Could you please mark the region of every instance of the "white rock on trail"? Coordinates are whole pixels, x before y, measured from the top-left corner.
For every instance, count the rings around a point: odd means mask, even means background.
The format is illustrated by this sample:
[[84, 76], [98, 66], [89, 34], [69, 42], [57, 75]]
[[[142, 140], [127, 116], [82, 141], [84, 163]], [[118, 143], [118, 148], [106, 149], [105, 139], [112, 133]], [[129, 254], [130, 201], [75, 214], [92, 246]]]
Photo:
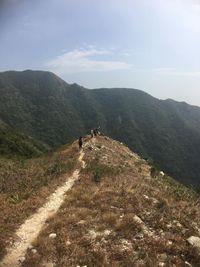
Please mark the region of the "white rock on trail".
[[49, 238], [54, 239], [58, 236], [57, 235], [56, 233], [51, 233], [50, 235], [49, 233]]
[[84, 220], [80, 220], [77, 224], [81, 225], [85, 224], [86, 221]]
[[163, 171], [160, 171], [160, 175], [162, 178], [165, 174]]
[[185, 261], [185, 265], [189, 267], [193, 267], [192, 266], [189, 262]]
[[37, 252], [37, 250], [35, 249], [31, 249], [32, 254], [36, 254]]
[[136, 215], [133, 217], [133, 218], [136, 223], [141, 226], [143, 233], [148, 236], [152, 236], [153, 234], [154, 233], [149, 230], [151, 229], [148, 229], [148, 228], [145, 224], [141, 219], [141, 218]]
[[200, 251], [200, 238], [195, 236], [191, 236], [191, 237], [187, 239], [188, 243], [192, 245], [192, 246], [196, 248]]
[[67, 247], [68, 246], [72, 245], [71, 244], [71, 243], [68, 239], [66, 242]]
[[22, 263], [27, 259], [23, 256], [24, 257], [20, 257], [19, 260], [19, 262]]

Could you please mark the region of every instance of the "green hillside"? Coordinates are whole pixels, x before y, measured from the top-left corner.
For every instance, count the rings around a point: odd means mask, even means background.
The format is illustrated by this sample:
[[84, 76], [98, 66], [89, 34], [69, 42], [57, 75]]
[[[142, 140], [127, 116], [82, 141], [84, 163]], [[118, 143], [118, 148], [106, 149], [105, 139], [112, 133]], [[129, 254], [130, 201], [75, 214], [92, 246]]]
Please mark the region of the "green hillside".
[[0, 120], [0, 157], [7, 158], [17, 158], [21, 157], [26, 158], [36, 157], [42, 155], [43, 153], [48, 151], [48, 147], [30, 137], [24, 136], [26, 135], [19, 134], [13, 129], [4, 123]]
[[139, 90], [131, 89], [100, 89], [88, 90], [76, 84], [68, 84], [52, 73], [40, 71], [28, 71], [18, 72], [9, 71], [0, 74], [0, 116], [4, 121], [18, 130], [23, 132], [53, 147], [57, 147], [62, 144], [69, 142], [77, 137], [90, 131], [91, 128], [96, 127], [100, 125], [103, 132], [108, 135], [127, 144], [133, 150], [145, 158], [147, 158], [159, 165], [163, 170], [180, 181], [187, 184], [199, 187], [200, 183], [200, 167], [198, 160], [200, 153], [200, 108], [183, 103], [176, 102], [172, 100], [159, 100]]

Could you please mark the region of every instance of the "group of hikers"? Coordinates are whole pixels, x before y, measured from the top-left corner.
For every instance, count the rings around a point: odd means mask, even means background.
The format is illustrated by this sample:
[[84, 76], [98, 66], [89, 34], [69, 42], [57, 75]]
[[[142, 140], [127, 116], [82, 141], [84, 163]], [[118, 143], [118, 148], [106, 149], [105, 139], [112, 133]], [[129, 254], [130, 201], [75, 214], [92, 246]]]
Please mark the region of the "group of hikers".
[[[91, 129], [91, 138], [98, 136], [96, 135], [101, 135], [100, 130], [100, 126], [97, 128]], [[79, 148], [80, 150], [82, 148], [83, 144], [83, 138], [81, 135], [78, 140]]]
[[91, 138], [93, 138], [95, 136], [100, 135], [100, 126], [97, 128], [91, 129]]

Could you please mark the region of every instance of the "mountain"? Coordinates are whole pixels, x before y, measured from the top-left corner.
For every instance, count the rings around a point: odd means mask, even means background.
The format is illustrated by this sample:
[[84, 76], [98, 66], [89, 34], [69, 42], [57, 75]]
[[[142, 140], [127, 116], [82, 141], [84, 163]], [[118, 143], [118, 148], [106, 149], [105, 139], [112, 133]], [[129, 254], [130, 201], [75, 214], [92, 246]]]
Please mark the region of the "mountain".
[[18, 133], [12, 128], [0, 120], [0, 156], [6, 158], [12, 158], [16, 157], [27, 158], [42, 156], [41, 155], [49, 150], [47, 146], [38, 141], [37, 141], [32, 138]]
[[[92, 138], [86, 135], [83, 139], [83, 148], [79, 150], [77, 140], [44, 157], [29, 160], [13, 165], [10, 161], [3, 169], [0, 163], [0, 208], [2, 216], [0, 216], [0, 267], [36, 267], [49, 266], [68, 267], [77, 266], [114, 267], [169, 266], [181, 267], [186, 266], [200, 267], [200, 208], [199, 195], [192, 190], [177, 182], [173, 178], [162, 174], [126, 146], [106, 136], [99, 136]], [[6, 175], [7, 179], [2, 180]]]
[[101, 130], [107, 135], [128, 145], [131, 149], [145, 158], [156, 163], [162, 169], [167, 173], [183, 183], [199, 188], [200, 182], [200, 166], [199, 162], [200, 150], [200, 108], [171, 100], [159, 100], [140, 90], [121, 88], [88, 90], [76, 84], [68, 84], [52, 73], [48, 72], [27, 70], [22, 72], [11, 71], [0, 73], [0, 118], [7, 123], [16, 129], [53, 147], [57, 147], [60, 145], [73, 140], [79, 136], [89, 132], [91, 128], [101, 126]]

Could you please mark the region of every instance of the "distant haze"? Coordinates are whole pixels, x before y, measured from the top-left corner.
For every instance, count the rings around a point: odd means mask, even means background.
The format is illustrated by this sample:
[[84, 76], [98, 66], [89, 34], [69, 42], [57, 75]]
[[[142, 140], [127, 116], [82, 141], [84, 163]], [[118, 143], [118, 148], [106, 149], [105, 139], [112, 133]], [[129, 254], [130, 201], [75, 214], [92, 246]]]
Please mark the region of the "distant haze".
[[170, 98], [200, 106], [200, 1], [190, 0], [106, 0], [97, 1], [92, 0], [0, 0], [0, 71], [9, 70], [39, 69], [52, 71], [70, 83], [75, 82], [89, 88], [110, 87], [122, 87], [137, 88], [145, 91], [156, 97], [163, 99]]

